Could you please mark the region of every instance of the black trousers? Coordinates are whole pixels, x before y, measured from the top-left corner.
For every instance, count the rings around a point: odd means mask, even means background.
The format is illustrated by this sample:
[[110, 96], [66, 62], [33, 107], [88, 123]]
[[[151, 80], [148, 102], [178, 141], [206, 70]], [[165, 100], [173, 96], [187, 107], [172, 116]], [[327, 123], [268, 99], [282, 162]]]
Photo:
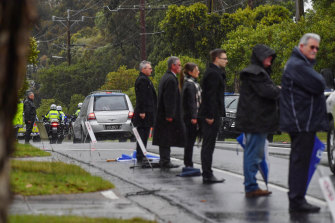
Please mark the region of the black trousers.
[[[150, 127], [137, 127], [138, 132], [143, 143], [146, 148], [147, 144], [147, 143], [150, 132]], [[139, 161], [143, 160], [144, 156], [144, 155], [138, 143], [137, 142], [136, 152], [137, 150], [136, 157], [138, 161]]]
[[185, 119], [186, 133], [186, 144], [184, 148], [184, 165], [188, 167], [193, 167], [193, 163], [192, 159], [193, 155], [193, 150], [194, 144], [196, 140], [197, 132], [197, 124], [195, 124], [195, 125], [191, 123], [191, 119], [187, 119], [186, 121]]
[[31, 133], [32, 133], [33, 125], [34, 125], [34, 121], [33, 121], [29, 123], [27, 122], [25, 123], [26, 125], [25, 141], [25, 142], [29, 142]]
[[159, 162], [161, 166], [168, 165], [170, 162], [170, 156], [171, 150], [170, 146], [159, 146], [160, 161]]
[[201, 125], [203, 140], [201, 152], [202, 173], [203, 177], [207, 178], [212, 176], [213, 174], [212, 167], [212, 163], [213, 155], [215, 147], [216, 139], [220, 124], [220, 119], [218, 118], [214, 118], [214, 122], [211, 126], [203, 118], [201, 121]]
[[291, 140], [291, 149], [289, 167], [289, 180], [288, 178], [289, 190], [288, 195], [291, 208], [294, 208], [306, 202], [305, 197], [307, 186], [309, 166], [313, 149], [315, 138], [316, 132], [301, 132], [299, 133], [289, 133]]

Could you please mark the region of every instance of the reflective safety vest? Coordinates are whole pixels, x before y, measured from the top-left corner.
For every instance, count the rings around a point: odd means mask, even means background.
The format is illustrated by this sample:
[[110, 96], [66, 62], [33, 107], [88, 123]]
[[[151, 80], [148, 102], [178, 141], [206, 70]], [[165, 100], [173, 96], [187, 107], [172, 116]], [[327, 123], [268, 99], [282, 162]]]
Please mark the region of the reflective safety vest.
[[61, 118], [62, 121], [64, 121], [65, 117], [65, 113], [61, 111], [59, 111]]
[[46, 118], [50, 121], [52, 119], [56, 119], [60, 120], [61, 118], [60, 113], [56, 110], [50, 110], [45, 117]]
[[22, 102], [18, 104], [17, 107], [17, 111], [15, 116], [13, 120], [13, 123], [15, 127], [23, 127], [24, 122], [23, 119], [23, 102]]
[[79, 109], [75, 112], [75, 116], [78, 117], [80, 112], [80, 109]]

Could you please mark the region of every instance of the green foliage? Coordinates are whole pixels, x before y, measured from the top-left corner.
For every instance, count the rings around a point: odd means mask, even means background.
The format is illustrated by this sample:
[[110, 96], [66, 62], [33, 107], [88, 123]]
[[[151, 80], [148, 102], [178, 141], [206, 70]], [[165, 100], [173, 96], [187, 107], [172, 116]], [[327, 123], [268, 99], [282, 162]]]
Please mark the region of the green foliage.
[[185, 55], [189, 55], [195, 57], [207, 58], [209, 50], [216, 46], [220, 46], [221, 42], [221, 38], [223, 35], [223, 31], [220, 27], [220, 19], [218, 15], [214, 13], [212, 14], [208, 14], [207, 6], [201, 3], [197, 3], [188, 7], [181, 5], [182, 6], [170, 5], [165, 17], [160, 24], [161, 29], [165, 31], [165, 36], [169, 45], [170, 43], [172, 51]]
[[231, 14], [225, 13], [222, 16], [216, 13], [208, 14], [206, 5], [201, 3], [197, 3], [188, 7], [172, 5], [167, 12], [165, 17], [160, 24], [161, 28], [165, 31], [165, 36], [169, 45], [170, 43], [172, 51], [191, 56], [205, 60], [208, 58], [208, 52], [213, 49], [221, 46], [224, 41], [226, 41], [226, 35], [240, 26], [256, 28], [259, 25], [265, 25], [269, 26], [274, 24], [278, 24], [289, 19], [290, 13], [286, 8], [276, 5], [268, 5], [260, 6], [252, 10], [249, 8], [236, 10], [236, 12]]
[[24, 144], [16, 143], [15, 148], [16, 146], [14, 153], [10, 156], [15, 157], [36, 157], [51, 156], [51, 154], [50, 153], [37, 148], [29, 144]]
[[130, 99], [133, 106], [135, 109], [136, 103], [136, 98], [135, 87], [133, 87], [129, 88], [126, 92], [123, 93], [126, 93]]
[[[155, 66], [155, 74], [154, 78], [153, 83], [156, 89], [157, 90], [158, 90], [159, 82], [161, 78], [165, 73], [167, 70], [167, 62], [169, 58], [170, 57], [168, 57], [163, 60], [159, 62], [157, 66]], [[200, 71], [199, 78], [200, 80], [205, 71], [206, 67], [205, 63], [204, 63], [199, 59], [192, 58], [188, 56], [178, 56], [179, 60], [180, 59], [182, 67], [183, 66], [188, 62], [192, 62], [198, 65], [199, 71]]]
[[129, 69], [128, 70], [126, 66], [120, 66], [118, 70], [115, 72], [111, 72], [107, 74], [105, 83], [101, 86], [100, 90], [121, 90], [124, 92], [128, 90], [129, 88], [134, 87], [135, 81], [137, 77], [139, 72], [137, 70], [133, 69]]
[[40, 107], [36, 110], [37, 115], [40, 120], [42, 120], [42, 115], [46, 115], [47, 113], [50, 109], [51, 104], [57, 104], [55, 99], [43, 99], [42, 98], [41, 103]]
[[110, 189], [114, 187], [114, 185], [107, 181], [99, 177], [90, 175], [89, 173], [77, 166], [72, 164], [67, 164], [60, 162], [41, 162], [29, 161], [11, 160], [11, 182], [14, 194], [29, 195], [63, 194], [91, 192]]
[[32, 37], [30, 40], [30, 45], [28, 57], [28, 64], [34, 64], [36, 65], [38, 61], [38, 55], [40, 51], [37, 48], [37, 43], [36, 39]]
[[72, 115], [70, 114], [74, 114], [78, 108], [78, 103], [83, 102], [85, 98], [85, 96], [80, 94], [75, 94], [71, 96], [68, 112], [67, 114]]
[[58, 101], [62, 102], [69, 106], [71, 97], [74, 94], [88, 95], [91, 92], [99, 88], [103, 83], [107, 72], [104, 67], [100, 64], [96, 64], [93, 62], [90, 63], [80, 63], [69, 66], [67, 64], [63, 64], [58, 66], [52, 66], [47, 69], [43, 69], [38, 72], [37, 77], [38, 82], [41, 83], [40, 92], [43, 98], [53, 98]]

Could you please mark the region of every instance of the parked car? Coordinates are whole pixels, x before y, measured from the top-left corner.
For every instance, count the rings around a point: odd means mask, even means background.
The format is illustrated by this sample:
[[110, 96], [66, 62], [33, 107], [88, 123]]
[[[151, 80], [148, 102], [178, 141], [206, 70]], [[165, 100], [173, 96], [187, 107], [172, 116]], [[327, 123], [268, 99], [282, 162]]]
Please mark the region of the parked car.
[[241, 134], [240, 132], [236, 130], [235, 126], [236, 118], [237, 107], [239, 98], [239, 94], [230, 93], [226, 93], [225, 97], [226, 117], [221, 117], [221, 120], [220, 127], [217, 139], [219, 140], [223, 140], [226, 138], [235, 138]]
[[81, 142], [88, 142], [90, 139], [85, 123], [87, 121], [89, 122], [95, 135], [98, 140], [102, 140], [109, 139], [113, 140], [118, 139], [121, 143], [131, 138], [131, 141], [136, 140], [132, 131], [131, 121], [134, 111], [132, 104], [127, 94], [122, 93], [119, 91], [109, 91], [98, 91], [90, 93], [85, 99], [80, 112], [76, 120], [73, 124], [73, 130], [74, 134], [73, 141], [74, 143]]

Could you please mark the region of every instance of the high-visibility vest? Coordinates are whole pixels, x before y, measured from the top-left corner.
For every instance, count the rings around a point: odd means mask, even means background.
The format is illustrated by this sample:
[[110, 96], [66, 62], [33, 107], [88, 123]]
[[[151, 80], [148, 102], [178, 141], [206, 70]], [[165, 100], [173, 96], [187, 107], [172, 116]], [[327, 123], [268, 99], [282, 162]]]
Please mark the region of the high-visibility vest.
[[80, 109], [78, 109], [75, 113], [75, 115], [77, 118], [80, 112]]
[[46, 116], [45, 117], [49, 120], [54, 119], [58, 119], [59, 120], [61, 118], [59, 112], [56, 110], [50, 110]]

